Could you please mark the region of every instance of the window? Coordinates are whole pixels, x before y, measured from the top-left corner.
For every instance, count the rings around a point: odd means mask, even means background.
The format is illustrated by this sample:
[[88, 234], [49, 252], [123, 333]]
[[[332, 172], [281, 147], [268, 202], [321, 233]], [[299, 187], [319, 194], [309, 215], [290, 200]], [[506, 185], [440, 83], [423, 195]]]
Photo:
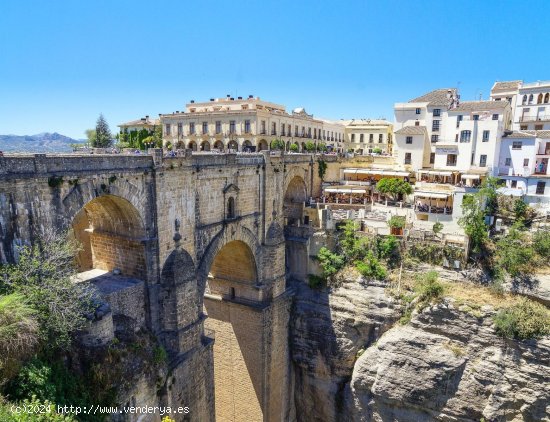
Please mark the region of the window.
[[271, 135], [276, 135], [276, 123], [274, 122], [273, 121], [271, 131]]
[[221, 132], [221, 121], [216, 121], [215, 124], [215, 130], [216, 134], [220, 134]]
[[458, 141], [459, 134], [457, 134], [459, 133], [455, 134], [455, 142], [459, 142]]
[[236, 132], [235, 124], [235, 120], [231, 120], [230, 123], [230, 133], [233, 134]]
[[543, 125], [542, 124], [538, 124], [536, 125], [535, 126], [535, 130], [541, 130], [543, 129]]
[[419, 126], [420, 124], [420, 122], [419, 121], [415, 121], [415, 126]]
[[165, 131], [166, 135], [170, 135], [171, 133], [171, 126], [170, 124], [166, 124], [165, 127]]
[[462, 115], [458, 115], [457, 117], [457, 121], [456, 125], [457, 129], [459, 127], [460, 123], [463, 119], [463, 116]]
[[420, 108], [416, 108], [415, 113], [415, 114], [420, 115], [421, 113], [421, 109]]
[[483, 131], [482, 142], [488, 142], [489, 140], [490, 132], [489, 130], [485, 130]]
[[530, 166], [529, 165], [529, 158], [525, 158], [523, 162], [523, 166], [526, 167]]
[[512, 149], [522, 149], [522, 141], [513, 141], [512, 145]]
[[244, 132], [248, 134], [249, 132], [250, 134], [250, 120], [245, 120], [244, 128]]
[[527, 130], [528, 128], [528, 126], [526, 125], [520, 125], [520, 130]]
[[262, 120], [261, 123], [261, 129], [260, 133], [264, 135], [266, 134], [266, 124], [265, 120]]
[[305, 137], [305, 128], [303, 125], [301, 128], [301, 136], [304, 137]]
[[195, 134], [195, 124], [194, 122], [190, 122], [189, 125], [189, 133], [191, 134]]
[[543, 95], [541, 92], [538, 96], [537, 100], [537, 104], [542, 104], [543, 100]]
[[286, 136], [285, 133], [285, 125], [283, 122], [281, 125], [281, 134], [282, 136]]
[[499, 118], [499, 114], [493, 114], [492, 116], [492, 120], [498, 120]]
[[230, 219], [235, 218], [235, 202], [233, 197], [231, 197], [228, 199], [227, 208], [227, 218]]
[[466, 143], [470, 142], [471, 138], [471, 131], [469, 130], [462, 130], [460, 134], [460, 142], [462, 143]]
[[511, 188], [517, 188], [517, 180], [512, 180], [511, 183]]
[[308, 138], [311, 138], [311, 128], [308, 128]]
[[314, 133], [313, 138], [316, 139], [317, 139], [317, 130], [318, 129], [314, 128]]
[[432, 135], [431, 138], [431, 142], [434, 143], [438, 142], [439, 135]]
[[543, 181], [539, 181], [538, 183], [537, 181], [536, 194], [543, 195], [544, 195], [546, 182]]
[[208, 134], [208, 124], [207, 122], [203, 122], [202, 125], [202, 133], [204, 134]]
[[430, 159], [429, 163], [432, 164], [434, 164], [435, 160], [435, 153], [430, 153]]
[[360, 139], [360, 142], [364, 142], [364, 134], [360, 134], [360, 138], [359, 136]]
[[474, 121], [478, 121], [479, 119], [479, 115], [475, 114], [474, 116], [473, 114], [473, 119]]
[[457, 162], [457, 155], [455, 154], [447, 154], [447, 166], [456, 166]]
[[524, 95], [522, 99], [522, 103], [524, 106], [527, 102], [527, 95]]
[[412, 144], [413, 138], [412, 136], [407, 136], [406, 139], [406, 144]]
[[487, 161], [487, 155], [482, 154], [481, 156], [480, 154], [480, 161], [479, 166], [482, 167], [486, 167]]
[[433, 112], [433, 116], [439, 117], [441, 114], [441, 109], [434, 109]]
[[440, 127], [440, 120], [434, 120], [432, 123], [432, 131], [439, 131]]
[[533, 103], [533, 98], [534, 100], [533, 94], [531, 94], [529, 95], [529, 99], [528, 103], [531, 104]]
[[355, 134], [351, 134], [351, 142], [355, 142]]
[[179, 135], [180, 137], [183, 133], [183, 125], [182, 123], [178, 123], [177, 128], [178, 137]]
[[509, 167], [510, 165], [511, 167], [511, 157], [507, 157], [505, 160], [505, 166]]
[[371, 144], [374, 140], [374, 134], [370, 134], [369, 137], [369, 142], [371, 142]]
[[410, 153], [405, 153], [404, 165], [405, 164], [411, 164], [411, 153], [409, 152]]
[[298, 137], [299, 135], [299, 129], [297, 125], [295, 125], [295, 136]]
[[379, 134], [379, 143], [382, 143], [383, 141], [383, 134]]
[[546, 93], [544, 97], [544, 103], [549, 103], [550, 101], [550, 93]]

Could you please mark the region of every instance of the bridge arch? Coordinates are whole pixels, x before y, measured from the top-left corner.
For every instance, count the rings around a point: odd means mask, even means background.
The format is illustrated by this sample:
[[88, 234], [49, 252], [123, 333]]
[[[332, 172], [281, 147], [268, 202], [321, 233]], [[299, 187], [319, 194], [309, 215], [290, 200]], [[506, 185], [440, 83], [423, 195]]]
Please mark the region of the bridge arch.
[[304, 206], [308, 198], [308, 188], [302, 176], [294, 175], [286, 185], [283, 201], [283, 215], [285, 219], [285, 225], [297, 225], [301, 223], [303, 214]]
[[77, 257], [78, 266], [81, 272], [96, 269], [107, 271], [111, 271], [116, 268], [124, 275], [146, 280], [146, 270], [145, 247], [144, 241], [146, 234], [144, 222], [135, 206], [127, 200], [119, 196], [109, 194], [99, 196], [87, 202], [73, 218], [70, 225], [73, 236], [83, 246]]

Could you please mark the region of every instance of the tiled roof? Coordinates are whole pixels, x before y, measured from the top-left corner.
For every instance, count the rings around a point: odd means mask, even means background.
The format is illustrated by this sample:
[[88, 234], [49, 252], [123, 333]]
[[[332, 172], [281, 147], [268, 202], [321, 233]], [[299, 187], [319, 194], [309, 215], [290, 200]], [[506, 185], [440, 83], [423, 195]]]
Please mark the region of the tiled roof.
[[387, 120], [383, 119], [353, 119], [349, 120], [343, 120], [340, 122], [346, 126], [357, 126], [382, 125], [389, 126], [393, 124]]
[[118, 126], [120, 127], [125, 126], [143, 126], [158, 125], [159, 123], [159, 119], [152, 119], [144, 120], [138, 119], [140, 120], [136, 120], [119, 124]]
[[467, 101], [459, 103], [459, 106], [449, 111], [462, 111], [466, 112], [477, 111], [483, 111], [500, 109], [504, 109], [509, 103], [506, 101]]
[[423, 102], [428, 102], [430, 106], [449, 106], [450, 100], [448, 94], [450, 90], [454, 97], [456, 97], [456, 88], [444, 88], [442, 89], [437, 89], [409, 101], [410, 103]]
[[506, 91], [513, 90], [519, 88], [519, 87], [522, 82], [521, 80], [515, 80], [513, 81], [508, 81], [496, 82], [493, 86], [491, 91]]
[[400, 129], [396, 131], [395, 130], [395, 134], [404, 135], [427, 135], [427, 131], [425, 126], [405, 126]]
[[532, 138], [536, 137], [535, 133], [534, 132], [536, 131], [515, 131], [511, 132], [505, 133], [504, 137], [511, 138]]

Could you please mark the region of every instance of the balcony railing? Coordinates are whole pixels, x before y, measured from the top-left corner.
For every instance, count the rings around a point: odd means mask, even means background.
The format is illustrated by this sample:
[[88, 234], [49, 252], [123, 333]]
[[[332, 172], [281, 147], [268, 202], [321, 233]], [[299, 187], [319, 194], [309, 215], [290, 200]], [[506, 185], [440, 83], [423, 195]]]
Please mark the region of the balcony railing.
[[521, 116], [519, 120], [521, 121], [519, 122], [526, 122], [545, 121], [550, 121], [550, 114], [544, 114], [546, 115], [528, 116]]

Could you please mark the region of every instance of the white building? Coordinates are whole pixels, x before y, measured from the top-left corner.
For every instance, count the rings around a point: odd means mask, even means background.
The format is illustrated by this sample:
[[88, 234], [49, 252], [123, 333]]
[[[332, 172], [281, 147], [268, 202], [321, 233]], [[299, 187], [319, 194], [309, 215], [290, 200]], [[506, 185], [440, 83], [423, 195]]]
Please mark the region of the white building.
[[384, 119], [354, 119], [342, 121], [345, 126], [345, 142], [343, 147], [345, 151], [350, 152], [352, 151], [357, 154], [362, 155], [377, 153], [384, 155], [391, 155], [393, 151], [393, 124]]
[[138, 132], [144, 129], [152, 133], [156, 126], [160, 125], [160, 119], [151, 119], [148, 115], [143, 118], [136, 120], [124, 123], [118, 125], [121, 133], [129, 133], [133, 131], [137, 131]]
[[160, 118], [163, 126], [163, 136], [165, 143], [169, 142], [177, 148], [186, 148], [196, 151], [210, 151], [211, 149], [240, 151], [269, 150], [272, 140], [281, 139], [289, 151], [294, 143], [300, 151], [304, 151], [308, 142], [315, 144], [323, 144], [335, 150], [344, 139], [344, 126], [338, 123], [314, 118], [302, 108], [295, 109], [291, 113], [287, 113], [284, 106], [262, 100], [258, 97], [234, 98], [229, 96], [225, 98], [211, 99], [207, 102], [197, 103], [193, 101], [186, 105], [186, 111], [177, 111], [171, 114], [161, 114]]

